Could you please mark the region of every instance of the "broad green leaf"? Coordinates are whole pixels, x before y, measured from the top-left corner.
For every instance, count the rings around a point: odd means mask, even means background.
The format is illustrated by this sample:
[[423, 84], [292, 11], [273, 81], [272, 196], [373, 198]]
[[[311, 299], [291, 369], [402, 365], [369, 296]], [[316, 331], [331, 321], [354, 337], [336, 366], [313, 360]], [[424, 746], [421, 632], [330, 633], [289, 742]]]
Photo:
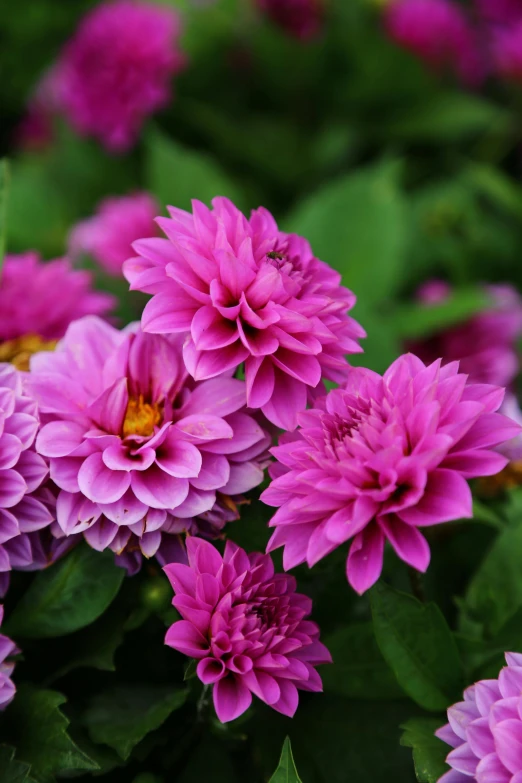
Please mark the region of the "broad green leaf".
[[422, 104], [408, 107], [403, 116], [383, 125], [383, 130], [389, 136], [408, 140], [437, 142], [437, 143], [462, 140], [492, 130], [499, 134], [509, 129], [510, 118], [507, 112], [477, 94], [458, 92], [442, 92], [428, 95]]
[[148, 188], [157, 198], [162, 209], [167, 205], [190, 210], [192, 199], [199, 199], [208, 205], [215, 196], [227, 196], [239, 206], [242, 206], [242, 196], [238, 187], [211, 157], [206, 154], [185, 147], [157, 130], [149, 133], [146, 142], [146, 179]]
[[431, 718], [415, 718], [402, 725], [403, 733], [400, 741], [402, 745], [413, 749], [413, 757], [416, 775], [419, 783], [436, 783], [448, 769], [445, 759], [451, 749], [434, 735], [435, 730], [439, 728], [446, 722], [443, 718], [439, 719]]
[[106, 744], [115, 749], [124, 761], [128, 758], [133, 748], [150, 732], [162, 725], [172, 712], [183, 705], [187, 696], [187, 691], [169, 689], [163, 686], [150, 686], [130, 684], [104, 691], [93, 698], [83, 717], [83, 721], [93, 742]]
[[284, 742], [278, 767], [268, 783], [302, 783], [296, 768], [292, 753], [291, 745], [289, 737], [286, 737]]
[[365, 309], [388, 300], [400, 286], [405, 272], [405, 257], [409, 233], [407, 204], [397, 182], [398, 170], [395, 164], [384, 162], [372, 168], [362, 169], [325, 186], [297, 205], [285, 221], [287, 230], [303, 235], [309, 240], [316, 255], [339, 271], [342, 275], [344, 285], [353, 290]]
[[65, 557], [45, 570], [37, 574], [26, 592], [15, 608], [6, 626], [9, 635], [31, 638], [55, 637], [71, 633], [90, 624], [106, 610], [118, 592], [125, 575], [125, 570], [115, 565], [113, 554], [109, 551], [102, 553], [97, 552], [86, 545], [80, 545]]
[[28, 776], [30, 771], [30, 765], [19, 761], [15, 757], [15, 749], [6, 745], [0, 745], [0, 780], [3, 783], [24, 783], [28, 780]]
[[478, 568], [468, 587], [464, 602], [464, 611], [474, 620], [483, 623], [489, 634], [496, 634], [512, 614], [522, 606], [522, 570], [520, 566], [522, 559], [522, 526], [515, 526], [507, 529], [498, 536], [489, 552]]
[[519, 220], [522, 215], [522, 189], [516, 180], [509, 177], [499, 168], [483, 163], [473, 162], [468, 165], [463, 174], [464, 180], [470, 183], [478, 193], [486, 197], [491, 202], [506, 212], [510, 213]]
[[69, 722], [59, 708], [67, 701], [62, 694], [51, 690], [40, 690], [30, 685], [20, 685], [16, 696], [6, 713], [6, 718], [10, 739], [16, 747], [17, 758], [31, 766], [30, 776], [38, 783], [53, 783], [55, 775], [80, 770], [94, 771], [100, 767], [91, 759], [72, 741], [67, 732]]
[[7, 160], [0, 160], [0, 270], [2, 266], [5, 249], [7, 229], [6, 224], [8, 195], [9, 189], [9, 165]]
[[404, 692], [399, 685], [392, 671], [384, 659], [375, 640], [372, 622], [352, 624], [342, 627], [323, 640], [333, 657], [333, 665], [326, 666], [321, 669], [321, 674], [324, 690], [340, 693], [351, 698], [384, 700], [404, 697]]
[[393, 331], [400, 337], [404, 339], [421, 339], [441, 330], [448, 328], [468, 320], [483, 309], [488, 303], [488, 299], [484, 292], [478, 288], [456, 289], [448, 300], [440, 304], [428, 306], [416, 303], [398, 306], [393, 315], [392, 324]]
[[370, 595], [375, 635], [382, 654], [405, 692], [423, 708], [434, 711], [445, 710], [461, 691], [463, 675], [462, 666], [455, 640], [439, 608], [434, 604], [423, 604], [411, 595], [397, 591], [380, 581], [371, 591]]

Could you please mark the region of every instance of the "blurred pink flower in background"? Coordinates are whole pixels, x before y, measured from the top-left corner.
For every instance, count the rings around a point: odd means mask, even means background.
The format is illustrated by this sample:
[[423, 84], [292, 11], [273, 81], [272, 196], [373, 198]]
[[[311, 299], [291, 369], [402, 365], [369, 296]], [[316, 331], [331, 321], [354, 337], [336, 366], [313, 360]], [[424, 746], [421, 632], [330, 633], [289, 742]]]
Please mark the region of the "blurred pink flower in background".
[[321, 32], [324, 14], [324, 0], [256, 0], [258, 8], [275, 24], [294, 37], [306, 41], [315, 37]]
[[507, 81], [522, 83], [522, 11], [517, 21], [508, 24], [504, 27], [494, 31], [492, 35], [492, 53], [495, 69], [498, 74]]
[[266, 503], [279, 508], [269, 524], [276, 529], [267, 547], [268, 552], [284, 545], [283, 563], [286, 570], [307, 561], [309, 567], [352, 538], [347, 562], [347, 579], [359, 594], [375, 584], [382, 570], [384, 544], [387, 539], [399, 557], [415, 569], [425, 572], [431, 559], [429, 545], [421, 532], [424, 527], [472, 516], [472, 496], [466, 479], [497, 474], [509, 461], [492, 448], [520, 434], [520, 425], [497, 413], [505, 391], [493, 385], [468, 383], [455, 361], [442, 367], [439, 360], [426, 367], [421, 360], [410, 354], [398, 358], [382, 376], [363, 368], [353, 368], [344, 388], [336, 389], [316, 402], [315, 408], [299, 414], [300, 428], [295, 435], [283, 435], [278, 446], [271, 451], [279, 462], [270, 468], [272, 483], [260, 498]]
[[122, 264], [133, 255], [132, 244], [135, 240], [153, 235], [159, 231], [154, 221], [159, 212], [159, 208], [155, 200], [150, 194], [143, 192], [120, 197], [110, 197], [100, 203], [94, 215], [74, 226], [69, 237], [69, 251], [72, 259], [84, 254], [91, 256], [109, 275], [118, 276], [122, 275]]
[[522, 18], [522, 0], [474, 0], [475, 6], [480, 16], [485, 20], [489, 22], [504, 24], [508, 24], [516, 21]]
[[479, 86], [485, 77], [486, 67], [477, 34], [461, 6], [449, 0], [390, 0], [384, 10], [384, 21], [387, 32], [397, 44], [411, 52], [435, 70], [453, 72], [465, 84], [472, 87]]
[[[430, 362], [442, 356], [443, 362], [460, 361], [460, 371], [469, 375], [470, 380], [479, 383], [490, 383], [501, 386], [509, 386], [519, 372], [519, 360], [516, 343], [522, 334], [522, 300], [516, 290], [510, 285], [486, 285], [484, 291], [491, 301], [484, 310], [465, 322], [440, 331], [423, 340], [410, 343], [407, 347], [418, 355], [424, 362]], [[444, 303], [451, 295], [451, 287], [443, 281], [432, 280], [420, 287], [417, 293], [417, 300], [427, 306]]]
[[13, 361], [19, 369], [28, 369], [29, 356], [36, 351], [53, 348], [56, 340], [62, 337], [71, 321], [88, 314], [107, 315], [117, 302], [110, 294], [93, 290], [93, 276], [90, 272], [74, 269], [68, 259], [64, 258], [43, 262], [35, 251], [30, 251], [22, 254], [6, 256], [0, 274], [0, 361]]
[[358, 342], [366, 333], [348, 313], [355, 306], [356, 296], [341, 285], [341, 275], [315, 257], [309, 243], [302, 237], [280, 231], [272, 215], [264, 208], [253, 210], [249, 219], [227, 198], [214, 198], [212, 210], [195, 200], [192, 213], [168, 206], [171, 218], [158, 218], [158, 223], [168, 237], [139, 240], [133, 245], [138, 256], [124, 263], [124, 273], [132, 288], [153, 294], [142, 315], [142, 328], [151, 334], [191, 333], [182, 350], [186, 367], [194, 379], [201, 380], [236, 370], [244, 361], [248, 407], [260, 409], [271, 422], [289, 431], [297, 426], [297, 413], [305, 408], [308, 400], [324, 392], [323, 379], [342, 382], [350, 371], [345, 354], [362, 352]]
[[95, 136], [110, 152], [123, 153], [134, 144], [145, 120], [152, 114], [168, 104], [172, 95], [171, 82], [173, 76], [184, 67], [186, 59], [177, 46], [181, 31], [180, 17], [174, 9], [166, 5], [157, 5], [137, 0], [113, 0], [95, 7], [84, 17], [75, 33], [66, 45], [53, 69], [54, 91], [60, 109], [80, 135]]
[[245, 712], [251, 704], [253, 694], [282, 714], [293, 717], [298, 705], [298, 690], [322, 692], [322, 683], [315, 666], [331, 662], [330, 652], [319, 640], [319, 627], [308, 619], [312, 608], [311, 598], [295, 592], [296, 584], [294, 577], [276, 573], [270, 556], [257, 553], [249, 554], [228, 540], [223, 557], [210, 543], [200, 539], [187, 538], [188, 565], [170, 564], [164, 568], [175, 592], [173, 604], [183, 619], [173, 624], [166, 633], [165, 643], [182, 653], [198, 660], [197, 675], [204, 684], [213, 686], [213, 700], [218, 718], [224, 723], [235, 719]]

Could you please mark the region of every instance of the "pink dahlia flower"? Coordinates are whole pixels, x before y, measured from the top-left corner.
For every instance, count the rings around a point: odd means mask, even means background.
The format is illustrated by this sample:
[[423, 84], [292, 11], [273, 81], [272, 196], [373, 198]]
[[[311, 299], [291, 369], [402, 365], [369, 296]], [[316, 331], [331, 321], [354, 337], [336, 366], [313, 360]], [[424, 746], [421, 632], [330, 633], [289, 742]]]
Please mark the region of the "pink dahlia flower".
[[476, 34], [463, 11], [458, 4], [447, 0], [391, 0], [385, 9], [385, 27], [390, 37], [400, 46], [409, 51], [432, 68], [439, 70], [447, 69], [456, 73], [462, 82], [469, 86], [478, 86], [483, 80], [486, 73]]
[[504, 24], [510, 24], [515, 22], [522, 18], [522, 0], [475, 0], [475, 4], [478, 11], [482, 18], [489, 22]]
[[[9, 638], [0, 633], [0, 711], [6, 708], [15, 696], [16, 688], [11, 678], [15, 665], [9, 658], [20, 652], [16, 646]], [[4, 610], [3, 605], [0, 605], [0, 626], [3, 622]]]
[[271, 439], [259, 423], [245, 411], [246, 395], [244, 382], [226, 376], [198, 384], [189, 379], [182, 360], [180, 338], [144, 334], [136, 328], [119, 331], [99, 319], [90, 317], [74, 322], [54, 353], [40, 353], [32, 358], [27, 384], [47, 422], [42, 428], [36, 442], [38, 452], [49, 459], [51, 477], [59, 489], [56, 511], [57, 523], [65, 535], [82, 533], [93, 548], [124, 552], [133, 534], [146, 558], [155, 555], [162, 543], [162, 533], [178, 533], [194, 524], [193, 519], [214, 509], [217, 492], [233, 496], [251, 489], [263, 481], [263, 459]]
[[468, 783], [473, 780], [482, 783], [521, 783], [522, 773], [522, 654], [507, 652], [505, 656], [508, 665], [501, 670], [498, 679], [482, 680], [464, 691], [464, 701], [456, 704], [448, 709], [448, 723], [436, 732], [436, 736], [453, 748], [445, 760], [453, 768], [440, 778], [439, 783]]
[[60, 109], [80, 134], [94, 136], [110, 151], [123, 153], [133, 145], [145, 120], [153, 113], [167, 105], [171, 97], [171, 81], [173, 76], [182, 69], [186, 59], [177, 47], [181, 28], [179, 15], [171, 8], [137, 0], [114, 0], [97, 5], [85, 16], [75, 34], [67, 44], [54, 70], [54, 89]]
[[54, 341], [62, 337], [71, 321], [88, 314], [106, 315], [115, 304], [115, 299], [110, 295], [92, 290], [92, 275], [86, 271], [73, 269], [69, 261], [64, 258], [42, 263], [37, 253], [32, 251], [19, 255], [6, 255], [0, 275], [0, 361], [12, 361], [21, 369], [28, 369], [28, 357], [36, 351], [54, 347]]
[[321, 32], [324, 14], [324, 0], [257, 0], [258, 7], [270, 20], [292, 36], [303, 41], [307, 41], [317, 36]]
[[8, 571], [32, 563], [32, 557], [26, 546], [26, 536], [49, 526], [53, 520], [45, 490], [42, 486], [49, 472], [45, 459], [34, 451], [34, 443], [39, 425], [37, 405], [22, 389], [22, 376], [11, 364], [0, 363], [0, 370], [0, 595], [6, 591]]
[[169, 206], [170, 219], [157, 218], [168, 239], [145, 239], [133, 244], [139, 257], [124, 263], [124, 273], [133, 288], [155, 295], [143, 312], [142, 327], [147, 333], [191, 332], [184, 346], [184, 360], [190, 374], [197, 380], [211, 378], [245, 363], [248, 407], [261, 409], [270, 421], [286, 430], [293, 430], [297, 423], [297, 414], [322, 388], [322, 378], [342, 382], [350, 372], [344, 354], [361, 352], [357, 340], [366, 333], [347, 313], [355, 304], [355, 296], [341, 285], [340, 275], [315, 257], [307, 241], [301, 237], [280, 232], [271, 214], [263, 208], [253, 211], [249, 220], [226, 198], [213, 199], [213, 210], [194, 200], [192, 214]]
[[268, 551], [284, 545], [284, 566], [286, 570], [306, 561], [310, 567], [346, 541], [353, 538], [347, 562], [347, 579], [358, 593], [364, 593], [381, 574], [384, 544], [387, 539], [401, 559], [421, 572], [427, 569], [431, 553], [421, 530], [427, 526], [472, 516], [472, 498], [466, 479], [497, 474], [507, 463], [507, 458], [490, 449], [520, 433], [520, 426], [496, 412], [501, 404], [505, 390], [494, 386], [467, 383], [467, 377], [458, 372], [458, 362], [441, 367], [440, 360], [426, 367], [418, 358], [408, 353], [396, 360], [382, 376], [363, 368], [354, 368], [344, 388], [333, 390], [311, 410], [299, 414], [301, 427], [294, 437], [283, 437], [273, 452], [279, 462], [271, 471], [274, 480], [261, 497], [267, 504], [280, 507], [269, 524], [276, 529], [268, 545]]
[[322, 682], [315, 668], [319, 664], [331, 662], [330, 652], [319, 640], [319, 627], [308, 619], [312, 606], [310, 598], [296, 592], [295, 578], [282, 574], [275, 574], [271, 556], [255, 553], [250, 555], [228, 540], [223, 558], [210, 543], [200, 539], [187, 538], [189, 565], [171, 564], [164, 569], [176, 594], [172, 603], [184, 619], [173, 624], [167, 632], [165, 643], [182, 653], [198, 660], [197, 675], [205, 685], [213, 685], [213, 701], [219, 720], [224, 723], [235, 719], [247, 710], [251, 703], [253, 694], [284, 715], [293, 716], [298, 706], [298, 690], [322, 691]]
[[101, 202], [95, 215], [74, 227], [69, 238], [69, 248], [72, 258], [84, 254], [92, 256], [107, 273], [116, 276], [121, 276], [123, 262], [133, 255], [132, 244], [135, 240], [156, 233], [156, 225], [154, 220], [159, 210], [153, 197], [147, 193], [137, 193], [123, 197], [112, 197]]
[[[522, 301], [516, 290], [509, 285], [489, 285], [484, 287], [485, 293], [491, 298], [491, 304], [481, 312], [462, 324], [454, 326], [432, 335], [428, 339], [408, 345], [424, 362], [430, 362], [441, 356], [445, 362], [459, 361], [461, 371], [469, 375], [471, 381], [481, 383], [490, 383], [501, 386], [508, 386], [519, 372], [519, 360], [515, 344], [522, 334]], [[440, 281], [431, 281], [422, 287], [417, 294], [419, 301], [429, 305], [443, 302], [449, 297], [451, 290], [450, 286]]]

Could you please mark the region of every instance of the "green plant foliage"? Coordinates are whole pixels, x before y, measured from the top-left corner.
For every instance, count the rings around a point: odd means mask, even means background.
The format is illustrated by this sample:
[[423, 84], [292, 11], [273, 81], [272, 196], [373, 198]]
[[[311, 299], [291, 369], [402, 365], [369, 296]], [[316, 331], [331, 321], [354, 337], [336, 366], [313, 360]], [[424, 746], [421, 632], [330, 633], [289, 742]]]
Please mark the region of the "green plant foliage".
[[418, 783], [436, 783], [448, 769], [444, 759], [448, 753], [448, 746], [436, 737], [433, 733], [443, 724], [436, 719], [424, 718], [411, 719], [403, 725], [403, 732], [400, 744], [413, 749], [413, 756]]
[[281, 756], [279, 764], [274, 774], [270, 779], [270, 783], [302, 783], [295, 766], [295, 764], [292, 753], [290, 739], [286, 737], [281, 753]]
[[12, 742], [16, 745], [16, 758], [30, 766], [30, 779], [38, 783], [54, 783], [56, 775], [62, 775], [76, 771], [98, 770], [98, 765], [85, 754], [72, 740], [67, 732], [69, 721], [63, 714], [60, 708], [67, 700], [62, 694], [51, 690], [43, 690], [27, 685], [21, 685], [16, 698], [9, 707], [3, 719]]
[[100, 554], [85, 545], [76, 548], [66, 557], [51, 567], [37, 575], [29, 588], [15, 608], [11, 616], [8, 629], [13, 636], [36, 638], [59, 636], [70, 633], [90, 624], [106, 610], [116, 595], [122, 583], [125, 572], [116, 566], [110, 553]]
[[162, 725], [172, 712], [183, 705], [187, 696], [187, 691], [171, 689], [165, 686], [157, 687], [131, 684], [112, 689], [93, 697], [83, 717], [83, 721], [87, 728], [93, 742], [105, 744], [116, 750], [123, 760], [127, 759], [135, 746], [150, 732]]
[[381, 653], [395, 674], [403, 690], [418, 704], [428, 710], [435, 711], [443, 710], [458, 695], [462, 685], [463, 675], [462, 666], [456, 644], [444, 617], [435, 604], [423, 604], [412, 596], [395, 590], [380, 582], [371, 591], [372, 614], [375, 634]]
[[5, 783], [25, 783], [28, 779], [30, 769], [29, 765], [15, 759], [15, 752], [14, 748], [4, 745], [0, 745], [0, 779]]

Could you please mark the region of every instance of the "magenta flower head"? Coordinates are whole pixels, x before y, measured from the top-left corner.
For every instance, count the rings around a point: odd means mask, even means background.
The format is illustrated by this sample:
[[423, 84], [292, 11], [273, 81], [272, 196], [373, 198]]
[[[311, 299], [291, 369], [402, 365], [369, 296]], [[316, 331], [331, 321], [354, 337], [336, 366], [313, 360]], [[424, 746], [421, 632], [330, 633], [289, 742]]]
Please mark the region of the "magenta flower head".
[[293, 577], [276, 573], [270, 556], [256, 553], [250, 555], [228, 540], [223, 558], [210, 543], [200, 539], [188, 538], [187, 543], [189, 565], [171, 564], [164, 568], [176, 594], [172, 603], [184, 619], [173, 624], [167, 632], [165, 643], [182, 653], [198, 660], [197, 675], [205, 685], [213, 685], [213, 701], [219, 720], [224, 723], [235, 719], [247, 710], [254, 694], [274, 709], [290, 717], [294, 715], [298, 705], [298, 690], [322, 691], [322, 682], [315, 668], [319, 664], [331, 662], [330, 652], [319, 640], [319, 627], [307, 618], [311, 612], [312, 602], [308, 597], [295, 592], [296, 585]]
[[115, 299], [110, 295], [93, 290], [93, 277], [88, 271], [74, 270], [68, 260], [64, 258], [42, 263], [36, 251], [19, 255], [6, 255], [0, 275], [0, 361], [11, 361], [20, 369], [28, 369], [29, 356], [36, 351], [53, 348], [55, 341], [63, 336], [70, 323], [75, 319], [88, 314], [106, 315], [115, 304]]
[[517, 20], [510, 24], [507, 24], [493, 33], [493, 40], [492, 44], [494, 67], [498, 75], [505, 79], [519, 84], [522, 83], [522, 11]]
[[232, 497], [251, 489], [262, 481], [265, 453], [271, 439], [261, 425], [245, 411], [246, 395], [244, 382], [226, 376], [195, 384], [188, 376], [183, 363], [180, 338], [144, 334], [135, 326], [121, 332], [97, 318], [89, 317], [73, 322], [55, 352], [40, 353], [33, 357], [27, 383], [46, 421], [36, 440], [37, 451], [50, 460], [50, 476], [59, 489], [56, 508], [57, 523], [65, 535], [82, 533], [93, 548], [123, 552], [134, 534], [144, 556], [152, 557], [162, 544], [162, 533], [177, 533], [193, 528], [194, 518], [211, 511], [217, 502], [216, 492]]
[[133, 244], [139, 256], [124, 263], [124, 273], [132, 288], [155, 294], [143, 312], [142, 327], [147, 333], [191, 333], [184, 347], [184, 361], [189, 372], [197, 380], [207, 379], [235, 369], [244, 362], [248, 407], [261, 409], [269, 420], [283, 429], [292, 430], [297, 426], [297, 413], [305, 408], [308, 400], [324, 390], [321, 379], [342, 382], [350, 372], [344, 354], [361, 352], [357, 340], [366, 333], [347, 313], [355, 304], [355, 296], [340, 284], [340, 275], [315, 257], [307, 241], [299, 236], [280, 232], [271, 214], [264, 207], [254, 211], [248, 220], [227, 198], [213, 199], [213, 210], [194, 200], [192, 214], [169, 206], [170, 219], [157, 218], [168, 239], [146, 239]]
[[515, 436], [522, 428], [496, 411], [500, 407], [505, 390], [493, 386], [467, 383], [467, 377], [458, 371], [458, 362], [441, 367], [440, 360], [426, 367], [418, 358], [410, 354], [398, 358], [382, 376], [363, 368], [354, 368], [344, 388], [334, 390], [317, 402], [314, 409], [299, 414], [301, 427], [294, 437], [284, 436], [273, 452], [279, 462], [271, 471], [274, 480], [261, 497], [267, 504], [280, 507], [269, 524], [276, 529], [268, 545], [268, 551], [284, 545], [284, 566], [286, 570], [306, 561], [310, 567], [343, 543], [353, 538], [347, 562], [347, 579], [359, 594], [373, 585], [381, 573], [385, 540], [389, 541], [400, 558], [419, 571], [427, 570], [431, 553], [421, 530], [427, 526], [472, 516], [472, 498], [466, 479], [496, 474], [509, 461], [491, 448]]
[[390, 0], [385, 9], [384, 23], [389, 36], [400, 46], [409, 51], [436, 71], [447, 70], [455, 73], [464, 84], [472, 87], [480, 85], [485, 75], [485, 69], [476, 35], [466, 16], [458, 4], [447, 0]]
[[[407, 346], [426, 362], [431, 362], [441, 356], [445, 362], [459, 361], [461, 371], [469, 375], [471, 381], [481, 383], [489, 383], [501, 386], [508, 386], [519, 372], [519, 360], [515, 344], [522, 334], [522, 301], [516, 290], [510, 285], [487, 285], [484, 290], [491, 302], [484, 310], [465, 322], [432, 335], [425, 340], [413, 343]], [[441, 281], [433, 280], [423, 285], [419, 290], [417, 296], [420, 302], [427, 306], [444, 302], [451, 294], [451, 286]]]
[[84, 17], [72, 39], [68, 42], [54, 68], [54, 89], [60, 109], [80, 134], [97, 138], [111, 152], [124, 152], [133, 145], [145, 120], [153, 113], [167, 105], [171, 97], [171, 81], [173, 76], [182, 69], [186, 59], [177, 47], [181, 28], [179, 15], [171, 8], [137, 0], [114, 0], [97, 5]]
[[498, 679], [482, 680], [464, 691], [464, 701], [456, 704], [448, 709], [448, 723], [436, 732], [436, 736], [453, 748], [445, 760], [453, 768], [440, 778], [439, 783], [465, 783], [472, 780], [481, 783], [521, 783], [522, 773], [522, 654], [507, 652], [505, 656], [507, 664], [500, 672]]
[[[11, 678], [15, 665], [9, 658], [20, 652], [12, 641], [4, 635], [0, 633], [0, 711], [4, 710], [14, 698], [16, 692], [16, 688]], [[4, 610], [3, 605], [0, 605], [0, 626], [3, 622]]]
[[38, 411], [35, 402], [23, 392], [22, 375], [10, 364], [0, 363], [0, 594], [4, 594], [7, 588], [9, 571], [22, 565], [29, 565], [32, 561], [31, 553], [27, 551], [26, 535], [47, 527], [54, 521], [45, 489], [41, 486], [49, 473], [45, 459], [34, 451], [34, 443], [39, 425]]
[[101, 202], [95, 215], [87, 220], [81, 222], [74, 227], [69, 238], [69, 251], [73, 258], [83, 254], [90, 255], [108, 274], [116, 276], [121, 276], [123, 262], [133, 255], [132, 244], [136, 239], [154, 234], [156, 230], [155, 218], [159, 210], [154, 198], [149, 193], [136, 193], [128, 196], [108, 198]]
[[503, 24], [511, 24], [521, 19], [522, 15], [522, 0], [475, 0], [475, 5], [481, 17], [488, 22]]
[[324, 0], [257, 0], [258, 7], [271, 21], [290, 35], [303, 41], [307, 41], [315, 37], [321, 32], [324, 14]]

